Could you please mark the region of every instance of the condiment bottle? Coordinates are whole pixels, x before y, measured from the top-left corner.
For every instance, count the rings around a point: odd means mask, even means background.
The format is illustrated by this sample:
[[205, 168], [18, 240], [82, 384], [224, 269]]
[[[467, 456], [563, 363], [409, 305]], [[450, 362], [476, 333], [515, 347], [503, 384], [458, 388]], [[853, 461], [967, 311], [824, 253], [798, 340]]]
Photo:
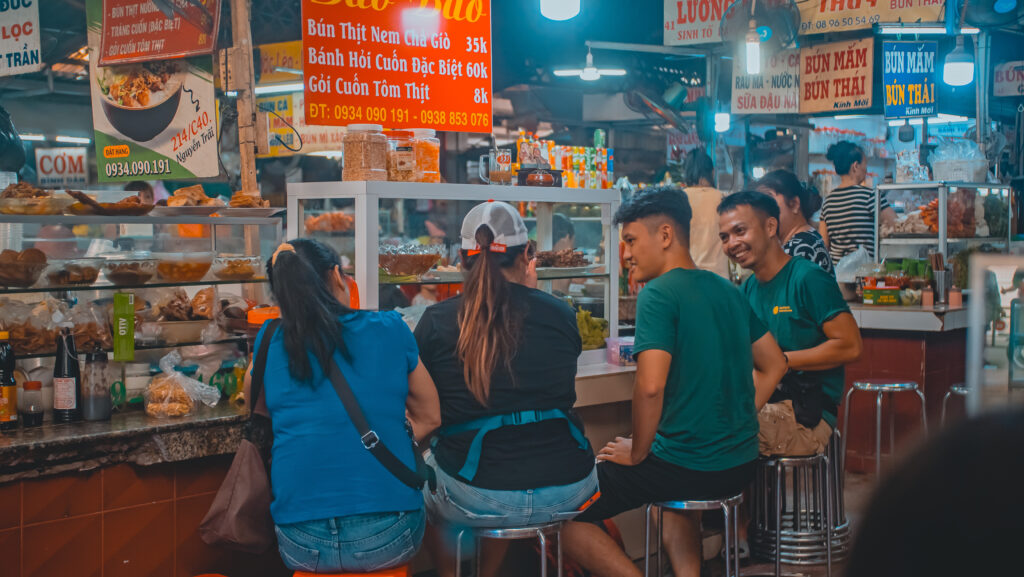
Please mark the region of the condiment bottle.
[[86, 354], [84, 370], [82, 375], [81, 384], [82, 416], [87, 421], [100, 421], [109, 419], [111, 415], [112, 403], [108, 380], [107, 363], [107, 353], [98, 348]]
[[421, 129], [412, 130], [414, 135], [413, 146], [415, 152], [416, 178], [418, 182], [440, 183], [441, 179], [439, 166], [440, 150], [440, 144], [434, 129]]
[[961, 289], [955, 286], [950, 289], [948, 296], [948, 306], [951, 308], [963, 308], [963, 297]]
[[14, 377], [15, 367], [14, 352], [9, 340], [9, 332], [4, 331], [0, 333], [0, 431], [6, 432], [16, 430], [18, 425], [18, 415], [17, 384]]
[[54, 371], [53, 385], [54, 389], [54, 405], [53, 418], [55, 423], [64, 423], [77, 421], [82, 418], [81, 408], [82, 402], [79, 382], [81, 378], [79, 362], [73, 336], [69, 325], [63, 325], [57, 338], [57, 350]]
[[40, 381], [25, 381], [22, 403], [23, 409], [21, 413], [21, 420], [25, 428], [40, 426], [42, 424], [44, 416], [44, 407]]

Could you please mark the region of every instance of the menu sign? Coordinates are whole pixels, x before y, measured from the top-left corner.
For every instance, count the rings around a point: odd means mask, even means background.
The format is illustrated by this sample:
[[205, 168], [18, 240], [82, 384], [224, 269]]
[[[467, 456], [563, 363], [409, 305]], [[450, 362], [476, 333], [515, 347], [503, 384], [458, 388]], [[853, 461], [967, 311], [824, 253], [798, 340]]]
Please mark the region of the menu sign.
[[800, 48], [800, 113], [835, 112], [871, 107], [872, 102], [873, 68], [873, 37], [849, 42], [838, 42]]
[[761, 114], [770, 113], [783, 114], [798, 113], [800, 109], [800, 51], [795, 49], [782, 51], [767, 58], [760, 74], [746, 74], [742, 66], [733, 65], [733, 79], [731, 109], [733, 114]]
[[883, 81], [885, 97], [884, 114], [885, 118], [905, 118], [933, 116], [937, 114], [935, 77], [937, 54], [937, 43], [932, 41], [908, 42], [886, 41], [882, 44], [883, 54]]
[[269, 44], [263, 44], [258, 47], [259, 57], [259, 79], [258, 83], [262, 85], [289, 82], [295, 82], [301, 79], [302, 71], [302, 45], [301, 41], [286, 42]]
[[1024, 61], [1003, 62], [996, 66], [993, 81], [993, 96], [1024, 96]]
[[219, 28], [220, 0], [102, 0], [102, 26], [99, 59], [100, 66], [122, 63], [130, 63], [208, 54], [212, 54]]
[[87, 161], [87, 149], [83, 147], [66, 147], [62, 148], [35, 148], [37, 183], [40, 187], [52, 188], [85, 187], [89, 180], [89, 173]]
[[426, 127], [441, 130], [490, 133], [492, 121], [491, 94], [491, 25], [490, 0], [471, 0], [437, 3], [416, 0], [373, 2], [330, 0], [302, 0], [303, 61], [307, 123], [339, 126], [364, 123], [382, 124], [392, 128]]
[[344, 131], [338, 127], [326, 126], [309, 126], [305, 121], [305, 109], [303, 93], [298, 93], [259, 97], [256, 101], [259, 109], [268, 113], [269, 128], [268, 132], [269, 142], [269, 153], [260, 157], [276, 157], [289, 156], [299, 153], [305, 154], [324, 151], [341, 151]]
[[664, 45], [670, 46], [717, 42], [721, 40], [720, 25], [723, 15], [730, 4], [730, 0], [665, 0], [664, 7]]
[[[99, 67], [97, 58], [91, 58], [89, 79], [98, 175], [100, 182], [123, 181], [142, 179], [185, 179], [213, 177], [219, 174], [215, 102], [211, 56]], [[100, 47], [104, 0], [87, 0], [86, 6], [90, 54], [96, 54]]]
[[38, 0], [0, 0], [0, 76], [16, 75], [41, 70], [44, 65], [40, 57], [40, 45]]
[[945, 0], [807, 0], [796, 3], [800, 11], [800, 34], [819, 34], [869, 28], [878, 23], [919, 22], [944, 22]]

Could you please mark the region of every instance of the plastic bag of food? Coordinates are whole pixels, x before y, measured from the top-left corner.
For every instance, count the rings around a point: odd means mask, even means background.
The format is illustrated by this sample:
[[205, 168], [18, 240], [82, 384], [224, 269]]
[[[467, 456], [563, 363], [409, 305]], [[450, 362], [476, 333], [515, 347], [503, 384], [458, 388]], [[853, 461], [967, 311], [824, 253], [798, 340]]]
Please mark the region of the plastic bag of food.
[[212, 386], [218, 385], [210, 380], [221, 370], [226, 360], [233, 360], [240, 355], [237, 348], [234, 344], [215, 344], [211, 345], [199, 345], [180, 348], [183, 361], [189, 365], [194, 365], [198, 367], [195, 376], [199, 380]]
[[146, 413], [151, 416], [159, 418], [180, 417], [190, 414], [196, 405], [180, 381], [188, 378], [177, 372], [159, 374], [153, 377], [144, 394], [144, 404]]
[[179, 350], [174, 350], [159, 361], [159, 366], [163, 374], [173, 378], [185, 391], [192, 400], [202, 402], [208, 406], [212, 407], [216, 405], [220, 398], [220, 392], [215, 388], [202, 383], [175, 370], [175, 367], [182, 364], [182, 356]]
[[73, 325], [73, 334], [77, 351], [88, 352], [98, 348], [105, 350], [113, 349], [112, 338], [109, 325], [105, 319], [105, 315], [96, 307], [90, 303], [80, 303], [71, 309], [68, 315], [70, 321]]
[[65, 320], [66, 308], [58, 301], [48, 298], [34, 305], [8, 300], [0, 301], [0, 327], [10, 333], [10, 341], [15, 353], [21, 355], [54, 353], [56, 349], [56, 339], [58, 332], [58, 325]]
[[203, 319], [212, 320], [216, 303], [214, 287], [208, 287], [197, 292], [191, 303], [192, 311], [192, 317], [195, 319]]
[[872, 259], [866, 248], [862, 245], [855, 251], [841, 258], [835, 268], [837, 281], [840, 282], [856, 282], [859, 270], [863, 265], [872, 263]]
[[162, 290], [158, 293], [152, 296], [151, 301], [156, 303], [155, 307], [159, 312], [159, 320], [166, 321], [187, 321], [192, 320], [192, 304], [186, 292], [181, 288], [176, 288], [171, 290]]

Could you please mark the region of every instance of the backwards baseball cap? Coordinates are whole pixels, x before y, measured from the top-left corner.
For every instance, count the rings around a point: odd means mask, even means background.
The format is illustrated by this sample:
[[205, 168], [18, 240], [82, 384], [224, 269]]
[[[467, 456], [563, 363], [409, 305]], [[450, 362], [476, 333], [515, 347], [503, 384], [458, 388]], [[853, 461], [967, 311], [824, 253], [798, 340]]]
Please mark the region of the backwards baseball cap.
[[504, 252], [506, 247], [520, 246], [528, 244], [528, 231], [524, 222], [517, 210], [507, 203], [496, 201], [489, 201], [473, 207], [464, 219], [461, 230], [462, 250], [477, 251], [481, 249], [476, 242], [476, 231], [482, 226], [489, 228], [495, 238], [489, 250], [493, 252]]

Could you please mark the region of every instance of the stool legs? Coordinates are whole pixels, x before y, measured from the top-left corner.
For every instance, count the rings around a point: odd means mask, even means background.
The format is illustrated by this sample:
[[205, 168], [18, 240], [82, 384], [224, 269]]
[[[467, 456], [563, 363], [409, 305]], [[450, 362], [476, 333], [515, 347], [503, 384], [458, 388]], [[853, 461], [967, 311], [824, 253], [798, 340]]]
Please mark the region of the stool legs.
[[875, 454], [876, 470], [876, 476], [881, 475], [881, 433], [882, 411], [882, 403], [883, 397], [880, 391], [876, 396], [876, 415], [875, 430], [876, 450]]
[[928, 429], [926, 411], [926, 404], [925, 397], [923, 393], [920, 389], [914, 389], [921, 402], [921, 416], [922, 430], [927, 438], [928, 433]]
[[823, 487], [826, 516], [825, 522], [826, 536], [827, 577], [832, 577], [832, 532], [834, 523], [831, 498], [829, 498], [828, 489], [831, 485], [832, 479], [832, 471], [830, 461], [826, 455], [822, 465], [824, 477], [824, 489]]
[[540, 573], [541, 577], [547, 577], [547, 540], [543, 531], [538, 530], [537, 532], [540, 548], [541, 570]]
[[940, 425], [943, 427], [945, 427], [947, 411], [947, 407], [948, 401], [952, 395], [952, 391], [949, 391], [944, 395], [942, 403]]
[[654, 504], [648, 504], [645, 509], [644, 545], [644, 573], [645, 577], [650, 577], [650, 552], [651, 522], [651, 511]]
[[783, 485], [782, 481], [783, 473], [783, 466], [777, 466], [775, 472], [774, 495], [775, 501], [775, 577], [780, 577], [781, 573], [781, 538], [783, 505], [782, 492]]
[[461, 570], [462, 540], [465, 533], [465, 529], [458, 531], [456, 539], [455, 566], [455, 577], [461, 577]]
[[732, 541], [736, 538], [734, 535], [729, 535], [733, 532], [730, 530], [731, 526], [730, 506], [723, 504], [722, 508], [724, 519], [724, 538], [725, 560], [726, 577], [730, 577], [731, 557], [733, 553], [733, 545]]
[[844, 411], [843, 428], [841, 438], [841, 450], [845, 459], [846, 449], [846, 442], [850, 416], [850, 399], [855, 389], [851, 386], [845, 397], [843, 405], [844, 407]]

